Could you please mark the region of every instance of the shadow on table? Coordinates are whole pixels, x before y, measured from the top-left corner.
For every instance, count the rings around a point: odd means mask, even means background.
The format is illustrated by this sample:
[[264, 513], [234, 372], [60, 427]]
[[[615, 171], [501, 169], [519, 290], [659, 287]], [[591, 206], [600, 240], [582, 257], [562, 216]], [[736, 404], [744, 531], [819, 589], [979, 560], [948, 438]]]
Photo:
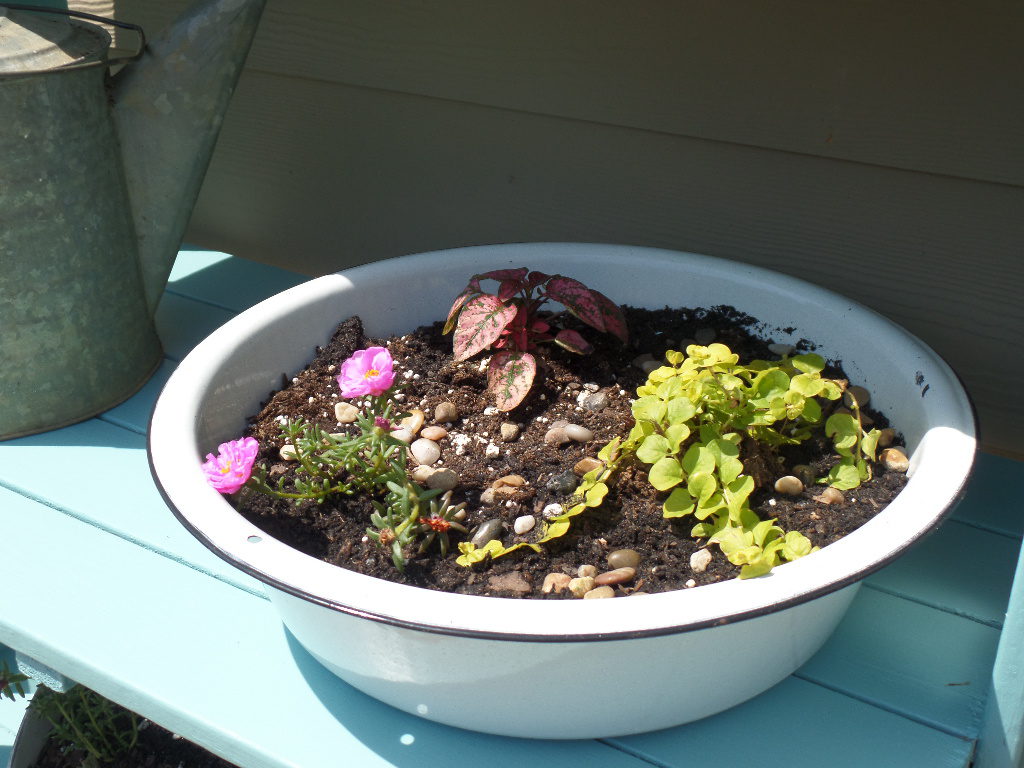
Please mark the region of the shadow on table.
[[595, 740], [554, 741], [514, 738], [474, 732], [443, 725], [405, 713], [364, 694], [335, 676], [308, 653], [285, 627], [286, 638], [297, 667], [321, 703], [355, 738], [389, 763], [400, 766], [420, 766], [449, 764], [454, 754], [487, 755], [487, 765], [520, 768], [531, 759], [542, 760], [545, 765], [587, 765], [593, 767], [631, 764], [626, 755]]

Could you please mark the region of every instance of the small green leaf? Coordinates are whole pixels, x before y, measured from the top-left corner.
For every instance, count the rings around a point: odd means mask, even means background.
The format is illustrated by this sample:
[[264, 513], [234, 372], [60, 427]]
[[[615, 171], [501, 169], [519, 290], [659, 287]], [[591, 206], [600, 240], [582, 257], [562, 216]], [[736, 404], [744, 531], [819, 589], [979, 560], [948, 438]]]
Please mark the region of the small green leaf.
[[605, 463], [612, 463], [617, 457], [621, 442], [620, 438], [616, 437], [602, 448], [598, 453], [598, 458]]
[[789, 362], [798, 370], [807, 374], [814, 374], [819, 373], [825, 368], [825, 360], [819, 355], [812, 353], [807, 353], [792, 357]]
[[674, 449], [667, 438], [658, 434], [651, 434], [645, 438], [639, 447], [636, 452], [637, 457], [643, 462], [647, 464], [653, 464], [668, 455], [674, 454]]
[[655, 463], [651, 468], [649, 472], [649, 480], [654, 487], [660, 491], [668, 490], [682, 482], [685, 476], [678, 460], [670, 456], [666, 456]]
[[681, 463], [683, 469], [688, 476], [694, 473], [709, 474], [714, 471], [715, 465], [715, 461], [714, 454], [704, 445], [695, 442], [685, 453]]
[[784, 537], [781, 551], [784, 558], [790, 561], [795, 560], [808, 554], [812, 551], [812, 545], [810, 540], [800, 532], [796, 531], [790, 531]]
[[856, 446], [859, 432], [859, 425], [851, 414], [843, 413], [831, 415], [826, 422], [825, 431], [828, 437], [832, 438], [837, 451], [842, 455], [847, 456], [851, 455], [852, 449]]
[[824, 385], [820, 378], [811, 374], [800, 374], [791, 378], [790, 385], [790, 390], [797, 392], [805, 397], [814, 397], [821, 393]]
[[683, 487], [676, 487], [669, 495], [663, 506], [663, 516], [666, 518], [674, 518], [684, 516], [693, 512], [695, 501], [692, 495]]
[[731, 442], [721, 439], [716, 439], [708, 444], [707, 449], [712, 454], [723, 484], [731, 483], [743, 471], [743, 463], [738, 459], [739, 451], [738, 447]]
[[828, 484], [840, 490], [847, 490], [858, 487], [861, 481], [860, 474], [856, 466], [846, 463], [841, 463], [832, 467], [827, 476], [827, 480]]
[[804, 402], [803, 407], [802, 418], [807, 422], [814, 424], [820, 422], [822, 414], [821, 407], [817, 401], [813, 399], [809, 399]]
[[680, 424], [689, 420], [696, 415], [696, 408], [689, 398], [684, 396], [674, 397], [668, 401], [666, 411], [669, 422], [673, 424]]
[[656, 423], [661, 423], [664, 418], [666, 411], [666, 403], [659, 397], [655, 395], [641, 396], [632, 403], [632, 412], [635, 419], [639, 421], [644, 420]]
[[681, 364], [685, 358], [685, 354], [682, 352], [674, 350], [668, 350], [665, 355], [666, 360], [673, 366], [677, 366]]
[[585, 506], [590, 507], [599, 507], [609, 490], [607, 485], [603, 483], [597, 483], [584, 493], [585, 502]]
[[743, 476], [735, 479], [726, 486], [724, 493], [730, 514], [730, 516], [739, 521], [741, 511], [744, 507], [750, 495], [756, 486], [753, 477], [749, 476]]
[[657, 392], [658, 397], [666, 402], [677, 397], [681, 394], [683, 387], [683, 380], [678, 376], [673, 376], [661, 382], [658, 387]]
[[874, 461], [876, 455], [880, 431], [876, 429], [872, 429], [861, 439], [861, 450], [864, 455]]
[[665, 431], [665, 436], [671, 448], [671, 452], [674, 453], [678, 451], [681, 445], [691, 434], [690, 429], [686, 424], [680, 423], [676, 424], [671, 424]]
[[692, 496], [697, 499], [699, 505], [703, 505], [703, 503], [708, 501], [718, 488], [718, 484], [713, 474], [709, 472], [697, 472], [693, 473], [689, 473], [687, 479], [687, 489]]

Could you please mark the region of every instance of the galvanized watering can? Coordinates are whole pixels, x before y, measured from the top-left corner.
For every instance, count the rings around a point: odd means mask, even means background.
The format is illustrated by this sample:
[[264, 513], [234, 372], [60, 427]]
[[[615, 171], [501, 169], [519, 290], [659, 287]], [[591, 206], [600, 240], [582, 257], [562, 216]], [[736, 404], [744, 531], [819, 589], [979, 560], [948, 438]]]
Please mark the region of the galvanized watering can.
[[113, 78], [108, 73], [110, 37], [101, 27], [69, 16], [97, 17], [0, 2], [0, 440], [74, 423], [114, 406], [137, 391], [159, 365], [163, 352], [152, 321], [203, 179], [223, 117], [262, 12], [266, 0], [202, 0], [153, 43], [140, 42], [140, 54]]

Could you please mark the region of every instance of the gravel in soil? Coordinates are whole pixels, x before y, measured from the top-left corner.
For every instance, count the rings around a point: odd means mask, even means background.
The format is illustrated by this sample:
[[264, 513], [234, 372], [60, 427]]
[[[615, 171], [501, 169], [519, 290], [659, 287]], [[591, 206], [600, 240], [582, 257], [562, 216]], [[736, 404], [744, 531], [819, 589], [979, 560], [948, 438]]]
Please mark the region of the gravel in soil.
[[[443, 458], [434, 466], [452, 469], [459, 477], [454, 500], [467, 502], [469, 529], [492, 518], [502, 520], [505, 546], [538, 535], [542, 510], [552, 503], [567, 504], [578, 479], [572, 469], [616, 436], [625, 437], [632, 424], [630, 400], [647, 376], [633, 361], [646, 352], [660, 361], [667, 349], [683, 349], [695, 339], [725, 343], [744, 360], [779, 358], [768, 347], [784, 329], [770, 328], [731, 308], [646, 310], [624, 307], [631, 337], [628, 346], [588, 328], [578, 328], [595, 347], [593, 354], [580, 357], [553, 345], [545, 348], [534, 386], [524, 403], [508, 413], [498, 413], [486, 396], [486, 355], [454, 363], [451, 336], [442, 336], [440, 322], [403, 336], [383, 339], [366, 338], [358, 317], [341, 323], [326, 347], [314, 349], [311, 365], [291, 379], [282, 373], [282, 386], [250, 421], [248, 433], [261, 443], [260, 458], [274, 476], [292, 473], [295, 464], [281, 460], [280, 420], [302, 418], [335, 433], [349, 427], [337, 424], [334, 405], [341, 401], [336, 380], [342, 362], [357, 350], [373, 345], [387, 346], [393, 357], [405, 409], [420, 408], [431, 426], [437, 405], [452, 402], [460, 415], [455, 422], [439, 424], [449, 432], [439, 442]], [[665, 496], [652, 489], [641, 467], [627, 467], [619, 474], [602, 506], [574, 518], [571, 532], [536, 554], [528, 549], [467, 569], [454, 562], [457, 551], [443, 560], [433, 551], [410, 560], [404, 574], [396, 571], [389, 555], [365, 538], [371, 507], [366, 499], [351, 496], [334, 502], [296, 504], [247, 491], [237, 500], [239, 511], [259, 528], [300, 551], [339, 566], [395, 582], [458, 593], [511, 597], [566, 598], [569, 592], [544, 594], [539, 590], [546, 575], [555, 572], [576, 576], [579, 566], [591, 564], [604, 572], [610, 551], [633, 549], [643, 555], [634, 581], [619, 589], [620, 595], [639, 590], [650, 593], [696, 586], [736, 577], [739, 571], [713, 546], [711, 563], [699, 573], [690, 567], [690, 557], [706, 543], [689, 537], [694, 520], [664, 520], [660, 509]], [[803, 532], [816, 546], [826, 546], [858, 528], [884, 508], [906, 483], [905, 475], [875, 465], [873, 480], [846, 494], [842, 505], [825, 505], [813, 499], [823, 486], [809, 488], [794, 497], [775, 493], [769, 483], [754, 492], [750, 504], [762, 519], [776, 519], [781, 528]], [[777, 475], [787, 474], [792, 465], [809, 464], [820, 478], [837, 459], [824, 439], [787, 449], [783, 466], [770, 469]], [[594, 433], [588, 442], [548, 445], [544, 437], [558, 420], [580, 425]], [[488, 505], [486, 492], [498, 477], [520, 475], [527, 483]], [[539, 521], [534, 530], [521, 536], [513, 531], [515, 519], [530, 514]], [[519, 437], [506, 442], [502, 437], [502, 424], [517, 424]], [[840, 363], [831, 361], [824, 375], [845, 379]], [[866, 408], [876, 427], [889, 426], [885, 416]], [[812, 343], [801, 339], [796, 351], [812, 351]]]

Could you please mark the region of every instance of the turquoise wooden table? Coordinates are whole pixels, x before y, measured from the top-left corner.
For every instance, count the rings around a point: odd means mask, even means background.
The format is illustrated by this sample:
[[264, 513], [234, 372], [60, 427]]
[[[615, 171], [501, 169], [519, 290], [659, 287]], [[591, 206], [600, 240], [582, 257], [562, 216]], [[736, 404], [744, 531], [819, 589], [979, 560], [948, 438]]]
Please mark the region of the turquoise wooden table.
[[[982, 454], [966, 498], [946, 524], [901, 559], [868, 580], [832, 640], [798, 672], [754, 700], [712, 718], [665, 731], [625, 738], [567, 742], [519, 740], [472, 733], [424, 721], [374, 701], [324, 671], [286, 632], [257, 582], [229, 567], [193, 539], [170, 514], [151, 481], [144, 448], [148, 416], [163, 381], [194, 344], [240, 310], [305, 278], [210, 251], [183, 250], [157, 316], [167, 358], [159, 372], [134, 398], [99, 417], [58, 431], [0, 443], [0, 644], [35, 659], [246, 768], [481, 765], [550, 767], [817, 766], [936, 768], [969, 766], [982, 730], [986, 735], [986, 768], [1013, 766], [1017, 755], [1023, 686], [1016, 655], [1023, 645], [1024, 586], [996, 660], [1024, 527], [1024, 463]], [[0, 701], [0, 766], [22, 715], [23, 704]], [[630, 707], [654, 707], [658, 703], [631, 699], [626, 691], [608, 691]], [[557, 709], [537, 717], [558, 718]]]

